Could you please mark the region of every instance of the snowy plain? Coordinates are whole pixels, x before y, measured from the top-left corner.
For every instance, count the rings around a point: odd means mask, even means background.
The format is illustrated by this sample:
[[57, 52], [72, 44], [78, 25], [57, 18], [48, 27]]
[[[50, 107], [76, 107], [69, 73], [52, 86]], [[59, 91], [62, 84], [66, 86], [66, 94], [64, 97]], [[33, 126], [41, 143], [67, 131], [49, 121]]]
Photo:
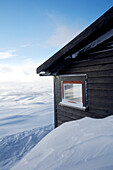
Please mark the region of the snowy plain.
[[[47, 80], [46, 78], [40, 78], [40, 79], [37, 77], [38, 80], [33, 82], [0, 82], [0, 170], [7, 170], [9, 169], [18, 161], [31, 149], [46, 135], [53, 129], [53, 102], [52, 83], [52, 79]], [[46, 89], [45, 87], [46, 84]]]
[[[26, 130], [30, 130], [41, 126], [46, 125], [53, 123], [53, 99], [52, 84], [52, 80], [48, 81], [45, 78], [45, 81], [42, 77], [41, 80], [36, 83], [10, 82], [11, 83], [4, 82], [0, 82], [0, 138], [5, 137], [5, 136]], [[45, 85], [46, 83], [46, 87], [45, 89]]]

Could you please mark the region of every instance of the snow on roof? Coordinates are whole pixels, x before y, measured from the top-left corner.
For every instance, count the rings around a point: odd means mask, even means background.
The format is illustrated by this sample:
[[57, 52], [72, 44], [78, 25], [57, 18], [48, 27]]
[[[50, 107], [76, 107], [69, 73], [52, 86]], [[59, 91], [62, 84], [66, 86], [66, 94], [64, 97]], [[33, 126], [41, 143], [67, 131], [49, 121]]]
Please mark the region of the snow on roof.
[[36, 147], [31, 150], [16, 166], [11, 169], [16, 170], [34, 170], [32, 169], [43, 170], [47, 169], [52, 170], [56, 170], [54, 169], [61, 170], [63, 169], [68, 170], [81, 170], [85, 169], [90, 170], [96, 169], [101, 170], [105, 169], [103, 170], [113, 169], [113, 116], [108, 117], [103, 119], [100, 119], [84, 118], [80, 120], [68, 122], [55, 129], [39, 142]]

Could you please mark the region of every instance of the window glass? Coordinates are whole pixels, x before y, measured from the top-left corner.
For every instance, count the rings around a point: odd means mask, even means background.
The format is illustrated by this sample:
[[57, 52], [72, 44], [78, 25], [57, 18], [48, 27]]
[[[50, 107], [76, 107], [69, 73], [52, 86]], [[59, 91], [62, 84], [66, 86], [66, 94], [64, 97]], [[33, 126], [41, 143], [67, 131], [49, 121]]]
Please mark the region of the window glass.
[[72, 103], [78, 104], [76, 103], [81, 104], [81, 106], [83, 106], [83, 102], [82, 87], [82, 81], [62, 81], [62, 101]]

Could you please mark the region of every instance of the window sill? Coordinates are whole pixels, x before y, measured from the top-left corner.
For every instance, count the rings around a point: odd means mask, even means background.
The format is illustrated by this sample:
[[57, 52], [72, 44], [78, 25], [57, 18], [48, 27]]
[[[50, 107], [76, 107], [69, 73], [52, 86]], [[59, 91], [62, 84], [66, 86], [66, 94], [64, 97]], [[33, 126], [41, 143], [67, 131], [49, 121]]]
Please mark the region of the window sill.
[[59, 105], [64, 106], [65, 106], [78, 109], [79, 110], [85, 111], [88, 107], [79, 106], [79, 105], [71, 103], [65, 102], [60, 102]]

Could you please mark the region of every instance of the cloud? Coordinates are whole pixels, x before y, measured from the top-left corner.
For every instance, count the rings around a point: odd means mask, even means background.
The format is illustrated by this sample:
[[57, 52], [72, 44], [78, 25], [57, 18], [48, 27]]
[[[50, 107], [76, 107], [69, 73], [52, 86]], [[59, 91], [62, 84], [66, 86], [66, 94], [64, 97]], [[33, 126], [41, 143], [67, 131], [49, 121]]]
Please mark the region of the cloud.
[[41, 84], [44, 86], [49, 83], [50, 85], [51, 83], [52, 82], [47, 80], [51, 78], [49, 77], [41, 77], [36, 74], [36, 68], [38, 67], [38, 63], [39, 65], [41, 64], [36, 61], [33, 61], [33, 60], [29, 58], [29, 59], [23, 61], [23, 64], [19, 65], [1, 64], [0, 65], [0, 83], [3, 82], [14, 82], [19, 83], [19, 82], [23, 83], [24, 82], [32, 83], [34, 84], [35, 82], [37, 87], [40, 83]]
[[64, 25], [58, 25], [55, 29], [53, 33], [49, 38], [46, 43], [47, 45], [47, 46], [51, 47], [49, 46], [54, 47], [61, 47], [65, 45], [66, 44], [76, 36], [80, 31], [81, 30], [73, 30]]
[[0, 65], [0, 73], [8, 73], [13, 71], [14, 70], [10, 67], [6, 65]]
[[[16, 82], [24, 82], [33, 80], [33, 77], [30, 77], [33, 75], [34, 77], [35, 73], [35, 66], [34, 68], [34, 72], [33, 74], [32, 66], [30, 67], [31, 66], [26, 64], [16, 65], [8, 65], [0, 64], [0, 82], [13, 82], [11, 81]], [[27, 73], [29, 74], [26, 74]]]
[[11, 58], [17, 55], [13, 54], [14, 52], [15, 54], [16, 50], [9, 50], [5, 52], [0, 52], [0, 59], [6, 59]]
[[30, 44], [24, 44], [19, 47], [25, 48], [28, 47], [32, 47], [32, 45]]

